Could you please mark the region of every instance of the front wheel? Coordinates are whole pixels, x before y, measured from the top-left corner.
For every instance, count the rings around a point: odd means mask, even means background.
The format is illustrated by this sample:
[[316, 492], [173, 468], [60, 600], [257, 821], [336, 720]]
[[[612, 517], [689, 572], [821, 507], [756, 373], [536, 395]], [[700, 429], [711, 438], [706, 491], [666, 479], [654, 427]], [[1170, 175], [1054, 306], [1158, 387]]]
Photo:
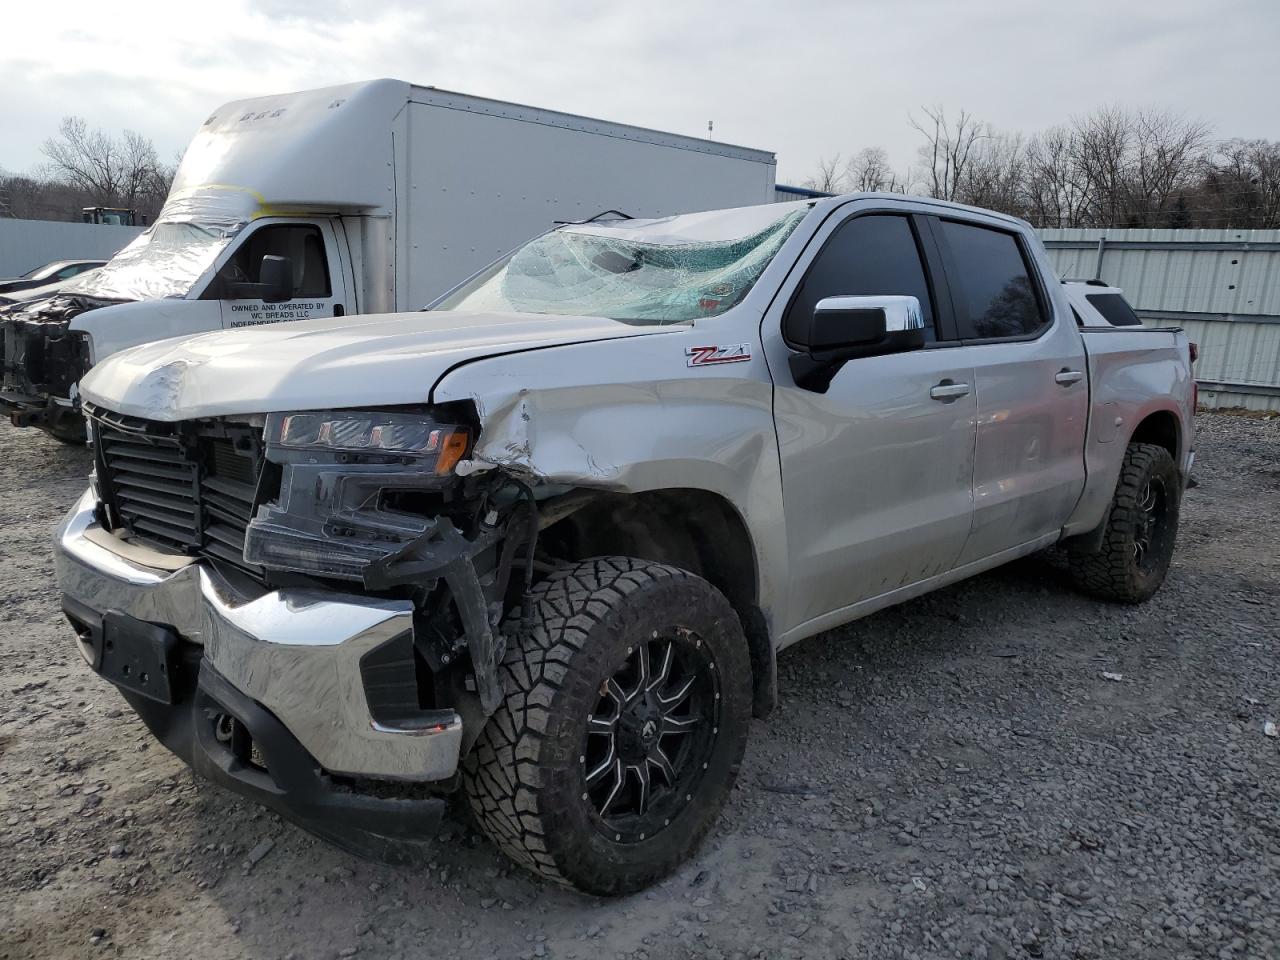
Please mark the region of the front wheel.
[[1169, 452], [1158, 444], [1132, 443], [1127, 447], [1118, 483], [1109, 511], [1101, 547], [1098, 551], [1068, 551], [1070, 573], [1080, 588], [1101, 598], [1120, 602], [1137, 603], [1149, 599], [1162, 584], [1171, 562], [1177, 532], [1182, 488], [1178, 471]]
[[463, 765], [463, 781], [469, 804], [481, 828], [507, 856], [548, 880], [599, 896], [636, 892], [669, 873], [692, 853], [716, 820], [734, 784], [744, 752], [751, 712], [750, 662], [740, 622], [724, 596], [704, 580], [674, 567], [628, 558], [609, 557], [583, 561], [557, 570], [533, 588], [533, 629], [519, 636], [515, 617], [501, 671], [506, 696]]

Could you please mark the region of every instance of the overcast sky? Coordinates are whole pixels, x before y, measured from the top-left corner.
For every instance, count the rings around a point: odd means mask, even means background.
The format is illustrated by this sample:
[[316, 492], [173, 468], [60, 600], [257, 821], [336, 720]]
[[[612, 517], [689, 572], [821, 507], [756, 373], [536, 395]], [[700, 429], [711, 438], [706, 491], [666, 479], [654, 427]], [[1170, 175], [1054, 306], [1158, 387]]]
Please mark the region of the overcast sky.
[[40, 161], [39, 145], [68, 113], [113, 131], [128, 127], [151, 137], [166, 159], [177, 153], [212, 109], [227, 100], [383, 76], [703, 137], [710, 118], [717, 139], [776, 151], [779, 182], [799, 182], [812, 174], [819, 158], [881, 144], [900, 168], [913, 162], [919, 138], [907, 118], [924, 104], [966, 109], [1001, 129], [1032, 132], [1108, 103], [1167, 108], [1209, 121], [1216, 135], [1280, 139], [1280, 0], [956, 0], [822, 0], [614, 3], [580, 0], [398, 2], [394, 0], [241, 0], [188, 4], [178, 0], [61, 0], [55, 10], [30, 1], [5, 4], [0, 64], [0, 170], [28, 171]]

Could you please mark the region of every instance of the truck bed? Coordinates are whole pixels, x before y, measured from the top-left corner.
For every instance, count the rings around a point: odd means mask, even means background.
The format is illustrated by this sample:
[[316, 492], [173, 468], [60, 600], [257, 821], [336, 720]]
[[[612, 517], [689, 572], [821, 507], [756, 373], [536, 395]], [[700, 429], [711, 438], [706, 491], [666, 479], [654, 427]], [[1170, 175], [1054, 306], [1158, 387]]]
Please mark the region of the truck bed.
[[1065, 532], [1073, 535], [1093, 529], [1101, 520], [1115, 489], [1127, 441], [1135, 427], [1146, 419], [1161, 397], [1175, 397], [1181, 414], [1176, 421], [1169, 416], [1167, 426], [1182, 453], [1178, 465], [1186, 480], [1193, 458], [1194, 381], [1192, 376], [1189, 341], [1181, 328], [1087, 327], [1080, 330], [1087, 357], [1090, 407], [1085, 446], [1086, 487]]

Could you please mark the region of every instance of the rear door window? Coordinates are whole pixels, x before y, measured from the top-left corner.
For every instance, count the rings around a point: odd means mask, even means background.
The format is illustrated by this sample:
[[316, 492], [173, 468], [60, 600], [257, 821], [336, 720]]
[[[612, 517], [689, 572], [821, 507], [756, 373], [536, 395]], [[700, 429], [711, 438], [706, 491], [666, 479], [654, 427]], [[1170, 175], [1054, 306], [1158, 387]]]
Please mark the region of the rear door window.
[[985, 339], [1014, 338], [1034, 334], [1048, 319], [1030, 268], [1016, 236], [1002, 231], [967, 223], [945, 220], [938, 224], [949, 256], [948, 277], [957, 309], [957, 325], [960, 339]]
[[1087, 301], [1111, 324], [1117, 326], [1141, 325], [1141, 321], [1121, 294], [1114, 293], [1086, 294]]
[[799, 328], [802, 318], [812, 314], [817, 303], [826, 297], [842, 296], [910, 295], [919, 300], [926, 327], [926, 338], [933, 341], [935, 323], [932, 297], [912, 224], [906, 216], [871, 214], [853, 217], [836, 229], [813, 262], [793, 298], [784, 321], [784, 335], [794, 342], [791, 332]]

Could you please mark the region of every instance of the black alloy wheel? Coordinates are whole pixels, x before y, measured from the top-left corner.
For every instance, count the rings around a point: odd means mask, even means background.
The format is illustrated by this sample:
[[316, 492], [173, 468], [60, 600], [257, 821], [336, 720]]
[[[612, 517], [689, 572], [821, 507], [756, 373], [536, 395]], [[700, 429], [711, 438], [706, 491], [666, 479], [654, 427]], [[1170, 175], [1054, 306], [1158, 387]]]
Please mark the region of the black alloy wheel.
[[600, 828], [618, 842], [642, 841], [667, 825], [690, 800], [706, 768], [718, 734], [720, 690], [714, 664], [699, 637], [684, 629], [669, 637], [654, 637], [631, 648], [621, 667], [601, 685], [599, 702], [586, 720], [586, 746], [581, 758], [585, 798], [598, 814]]
[[1144, 573], [1149, 574], [1155, 567], [1164, 551], [1164, 541], [1170, 533], [1167, 521], [1168, 509], [1168, 495], [1162, 479], [1157, 475], [1149, 478], [1139, 497], [1134, 522], [1134, 535], [1133, 539], [1134, 561]]

